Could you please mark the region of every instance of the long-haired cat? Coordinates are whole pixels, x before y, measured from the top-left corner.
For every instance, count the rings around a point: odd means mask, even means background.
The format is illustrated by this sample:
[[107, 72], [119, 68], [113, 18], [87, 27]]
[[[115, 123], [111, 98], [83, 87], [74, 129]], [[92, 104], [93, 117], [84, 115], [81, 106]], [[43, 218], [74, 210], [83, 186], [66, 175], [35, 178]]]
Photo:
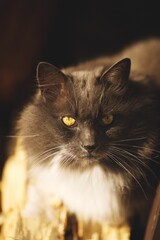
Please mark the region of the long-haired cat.
[[[32, 217], [44, 210], [48, 218], [52, 219], [54, 214], [50, 203], [53, 195], [60, 197], [69, 210], [85, 221], [105, 222], [111, 225], [119, 226], [126, 222], [132, 225], [136, 218], [138, 226], [144, 228], [150, 207], [153, 199], [160, 174], [159, 164], [160, 116], [158, 82], [160, 75], [159, 65], [160, 41], [152, 39], [136, 44], [116, 55], [93, 60], [77, 66], [61, 70], [48, 63], [39, 63], [37, 70], [38, 89], [30, 103], [25, 107], [18, 122], [18, 134], [21, 138], [21, 145], [26, 154], [26, 160], [28, 164], [28, 180], [35, 183], [28, 186], [28, 197], [24, 214]], [[137, 234], [142, 237], [143, 231]]]

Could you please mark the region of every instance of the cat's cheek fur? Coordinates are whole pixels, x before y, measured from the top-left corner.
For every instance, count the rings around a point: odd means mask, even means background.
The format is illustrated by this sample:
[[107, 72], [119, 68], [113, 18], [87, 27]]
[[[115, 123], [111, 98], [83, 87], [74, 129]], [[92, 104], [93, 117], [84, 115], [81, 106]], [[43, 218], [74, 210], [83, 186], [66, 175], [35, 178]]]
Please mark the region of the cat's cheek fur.
[[82, 172], [63, 169], [58, 165], [60, 157], [58, 156], [54, 158], [54, 164], [48, 168], [40, 167], [32, 168], [29, 174], [29, 179], [31, 180], [31, 184], [28, 189], [28, 201], [25, 208], [24, 213], [25, 216], [34, 217], [35, 213], [39, 214], [40, 212], [44, 211], [48, 219], [52, 219], [53, 210], [51, 210], [53, 196], [58, 196], [64, 203], [68, 207], [69, 211], [76, 214], [77, 216], [85, 221], [91, 220], [94, 221], [103, 222], [104, 221], [110, 224], [114, 224], [120, 225], [127, 221], [128, 215], [128, 210], [122, 201], [123, 190], [126, 188], [124, 181], [120, 175], [114, 175], [110, 174], [107, 176], [99, 165]]

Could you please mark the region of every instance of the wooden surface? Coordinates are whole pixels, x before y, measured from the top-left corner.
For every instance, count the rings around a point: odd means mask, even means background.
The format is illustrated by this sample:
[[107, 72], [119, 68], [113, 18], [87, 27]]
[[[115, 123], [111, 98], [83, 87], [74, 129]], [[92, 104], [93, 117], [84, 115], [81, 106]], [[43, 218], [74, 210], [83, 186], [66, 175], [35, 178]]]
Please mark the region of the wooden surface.
[[153, 206], [151, 211], [150, 216], [148, 223], [147, 230], [146, 228], [145, 240], [160, 240], [160, 186], [159, 184], [157, 191], [154, 201]]

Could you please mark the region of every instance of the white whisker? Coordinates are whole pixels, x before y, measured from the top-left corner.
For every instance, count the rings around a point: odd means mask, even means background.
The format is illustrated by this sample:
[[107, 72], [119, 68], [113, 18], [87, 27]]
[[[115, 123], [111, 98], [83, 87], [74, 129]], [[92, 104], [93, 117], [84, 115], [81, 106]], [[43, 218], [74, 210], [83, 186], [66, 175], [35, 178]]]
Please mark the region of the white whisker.
[[28, 138], [37, 137], [40, 135], [38, 134], [35, 134], [31, 135], [8, 135], [4, 137], [11, 138], [20, 138], [18, 137], [23, 138]]
[[120, 158], [116, 155], [112, 153], [111, 152], [111, 157], [116, 164], [118, 165], [127, 172], [128, 172], [128, 173], [137, 183], [141, 189], [146, 199], [147, 199], [147, 196], [142, 186], [135, 176], [129, 171], [127, 167], [123, 166], [125, 165], [123, 164], [119, 161]]
[[[111, 146], [125, 147], [129, 147], [135, 149], [144, 149], [152, 151], [153, 153], [160, 154], [160, 151], [156, 150], [152, 148], [141, 146], [132, 145], [128, 144], [115, 144]], [[155, 155], [157, 156], [153, 156], [153, 158], [152, 158], [147, 157], [145, 158], [155, 163], [160, 165], [160, 162], [154, 160], [154, 159], [159, 157], [159, 155]]]
[[132, 141], [143, 140], [147, 138], [145, 137], [138, 137], [140, 138], [136, 138], [124, 139], [116, 141], [114, 142], [116, 143], [123, 142]]
[[[141, 174], [141, 175], [147, 183], [148, 184], [149, 184], [148, 179], [147, 181], [146, 175], [145, 175], [143, 170], [141, 169], [143, 171], [140, 171], [140, 167], [139, 167], [133, 163], [133, 161], [144, 167], [146, 169], [154, 176], [157, 181], [158, 181], [158, 177], [157, 177], [152, 169], [144, 162], [137, 156], [128, 151], [121, 148], [113, 147], [115, 152], [116, 150], [118, 154], [119, 152], [119, 154], [127, 159], [131, 162], [130, 160], [132, 160], [132, 163]], [[121, 154], [124, 153], [126, 154]], [[128, 158], [126, 157], [129, 156]]]
[[40, 157], [46, 154], [55, 150], [56, 150], [56, 153], [58, 149], [59, 150], [62, 148], [58, 146], [57, 147], [53, 147], [46, 150], [32, 158], [32, 160], [35, 160]]

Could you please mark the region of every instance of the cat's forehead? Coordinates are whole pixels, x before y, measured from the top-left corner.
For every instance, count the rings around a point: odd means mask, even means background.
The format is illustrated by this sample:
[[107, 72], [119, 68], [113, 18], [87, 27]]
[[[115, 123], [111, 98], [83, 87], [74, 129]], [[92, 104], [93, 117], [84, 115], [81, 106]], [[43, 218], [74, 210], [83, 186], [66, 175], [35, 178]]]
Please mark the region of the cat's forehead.
[[71, 74], [73, 81], [74, 86], [80, 89], [85, 93], [87, 91], [91, 91], [95, 88], [97, 81], [98, 78], [100, 77], [102, 69], [100, 68], [95, 69], [97, 70], [91, 71], [92, 70], [80, 71], [82, 70], [72, 72]]
[[93, 81], [91, 80], [95, 79], [101, 75], [102, 71], [102, 67], [100, 67], [93, 70], [80, 70], [71, 72], [71, 75], [76, 79], [80, 79], [78, 80], [85, 79], [89, 81]]
[[80, 115], [97, 115], [99, 110], [100, 99], [102, 94], [102, 87], [99, 83], [98, 85], [98, 79], [100, 78], [101, 74], [101, 70], [100, 68], [93, 71], [78, 71], [72, 72], [72, 77], [74, 86], [76, 101], [77, 101], [78, 111]]

